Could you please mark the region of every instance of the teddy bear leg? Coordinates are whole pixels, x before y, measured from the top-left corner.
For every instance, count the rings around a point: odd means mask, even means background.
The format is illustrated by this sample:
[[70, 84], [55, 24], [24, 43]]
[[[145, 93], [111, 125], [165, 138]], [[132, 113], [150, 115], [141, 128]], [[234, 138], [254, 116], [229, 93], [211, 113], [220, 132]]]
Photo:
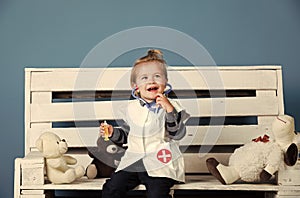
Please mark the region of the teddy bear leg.
[[87, 167], [86, 172], [86, 174], [89, 179], [93, 179], [96, 178], [97, 174], [97, 169], [95, 164], [91, 164]]
[[219, 171], [218, 171], [217, 167], [219, 164], [219, 162], [214, 158], [210, 158], [206, 160], [206, 164], [208, 169], [211, 174], [223, 184], [227, 184], [226, 183], [223, 178]]
[[295, 143], [292, 143], [287, 149], [285, 153], [284, 154], [284, 159], [285, 163], [289, 166], [292, 166], [296, 164], [298, 156], [298, 149]]
[[239, 178], [240, 180], [240, 176], [239, 174], [234, 167], [226, 166], [222, 164], [220, 164], [216, 167], [219, 172], [222, 176], [226, 184], [231, 184], [238, 180]]
[[76, 174], [74, 170], [74, 169], [71, 168], [69, 169], [63, 174], [61, 178], [63, 184], [64, 183], [69, 183], [73, 182], [76, 178]]
[[272, 176], [273, 175], [269, 173], [265, 170], [262, 170], [261, 174], [260, 172], [260, 181], [263, 182], [267, 182], [269, 179], [270, 181], [270, 179]]
[[74, 168], [75, 172], [76, 178], [82, 178], [80, 177], [84, 176], [85, 172], [84, 168], [82, 166], [78, 166]]
[[212, 175], [218, 179], [222, 184], [229, 184], [233, 183], [239, 179], [240, 177], [238, 173], [235, 169], [235, 168], [227, 166], [220, 164], [217, 160], [213, 158], [210, 158], [206, 160], [206, 162], [207, 166]]

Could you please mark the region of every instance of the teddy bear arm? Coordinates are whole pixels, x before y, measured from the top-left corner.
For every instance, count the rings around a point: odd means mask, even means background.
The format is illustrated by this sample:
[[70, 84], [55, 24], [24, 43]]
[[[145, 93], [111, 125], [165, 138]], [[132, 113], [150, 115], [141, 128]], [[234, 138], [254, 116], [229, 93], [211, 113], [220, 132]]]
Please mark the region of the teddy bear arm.
[[51, 167], [55, 169], [59, 169], [65, 167], [65, 164], [63, 160], [61, 159], [63, 158], [59, 158], [55, 159], [48, 159], [46, 160], [47, 166]]
[[73, 165], [77, 163], [77, 160], [73, 157], [68, 155], [64, 155], [63, 157], [67, 164]]

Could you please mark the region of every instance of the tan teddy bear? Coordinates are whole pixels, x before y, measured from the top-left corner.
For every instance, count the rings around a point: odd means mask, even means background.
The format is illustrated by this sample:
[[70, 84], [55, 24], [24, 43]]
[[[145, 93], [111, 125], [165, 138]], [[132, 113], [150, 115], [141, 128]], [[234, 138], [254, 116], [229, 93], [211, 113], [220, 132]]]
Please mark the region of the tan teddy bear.
[[39, 138], [36, 142], [36, 146], [38, 150], [42, 153], [45, 159], [46, 167], [46, 173], [49, 180], [54, 184], [69, 183], [73, 182], [74, 180], [83, 176], [85, 172], [84, 168], [82, 166], [78, 166], [74, 168], [67, 166], [70, 165], [74, 165], [78, 162], [76, 159], [68, 155], [64, 155], [68, 149], [68, 145], [64, 139], [61, 140], [59, 136], [51, 132], [44, 132]]

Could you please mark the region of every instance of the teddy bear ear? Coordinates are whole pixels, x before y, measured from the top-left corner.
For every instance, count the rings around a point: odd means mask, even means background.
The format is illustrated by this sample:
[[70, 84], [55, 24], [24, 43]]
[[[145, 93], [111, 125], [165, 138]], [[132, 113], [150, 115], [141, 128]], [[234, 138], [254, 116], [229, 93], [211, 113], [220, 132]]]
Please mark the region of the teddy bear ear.
[[43, 140], [42, 139], [38, 139], [36, 142], [36, 146], [39, 151], [42, 152], [43, 150]]

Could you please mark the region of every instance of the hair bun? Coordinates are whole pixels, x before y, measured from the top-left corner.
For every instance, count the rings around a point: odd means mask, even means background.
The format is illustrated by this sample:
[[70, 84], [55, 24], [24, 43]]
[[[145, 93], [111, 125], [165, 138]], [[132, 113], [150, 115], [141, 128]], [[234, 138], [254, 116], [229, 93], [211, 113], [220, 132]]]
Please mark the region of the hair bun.
[[163, 58], [163, 54], [160, 50], [156, 49], [149, 49], [146, 56], [142, 57], [135, 61], [134, 66], [143, 62], [156, 61], [157, 61], [163, 64], [166, 64], [166, 62]]
[[163, 54], [160, 50], [156, 49], [152, 49], [148, 50], [148, 56], [154, 56], [159, 59], [162, 59], [163, 58]]

